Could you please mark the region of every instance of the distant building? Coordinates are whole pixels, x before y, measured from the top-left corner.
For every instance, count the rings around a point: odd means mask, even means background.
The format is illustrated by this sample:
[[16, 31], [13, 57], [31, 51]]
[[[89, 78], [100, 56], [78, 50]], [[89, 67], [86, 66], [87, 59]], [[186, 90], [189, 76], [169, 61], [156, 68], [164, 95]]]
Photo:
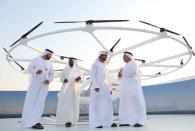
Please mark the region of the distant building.
[[[147, 110], [148, 113], [195, 113], [195, 102], [194, 104], [195, 96], [195, 79], [189, 79], [191, 80], [187, 80], [178, 82], [164, 84], [148, 86], [143, 87], [144, 94], [146, 102]], [[20, 115], [22, 111], [25, 96], [26, 92], [24, 91], [0, 91], [0, 116], [5, 115], [13, 114]], [[54, 114], [56, 113], [57, 101], [57, 95], [58, 91], [50, 91], [47, 98], [46, 103], [44, 114]], [[88, 115], [88, 111], [89, 109], [88, 104], [82, 104], [81, 103], [80, 108], [81, 115]], [[118, 114], [119, 100], [120, 99], [116, 99], [113, 103], [113, 107], [115, 115], [116, 114]], [[88, 97], [90, 93], [89, 90], [82, 92], [81, 97], [83, 96]]]

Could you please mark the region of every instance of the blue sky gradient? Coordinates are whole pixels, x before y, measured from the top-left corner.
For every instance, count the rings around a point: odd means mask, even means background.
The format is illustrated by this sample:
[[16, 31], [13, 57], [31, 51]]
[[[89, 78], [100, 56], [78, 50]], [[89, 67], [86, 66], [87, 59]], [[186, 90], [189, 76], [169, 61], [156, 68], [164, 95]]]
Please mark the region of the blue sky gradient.
[[[84, 24], [67, 24], [57, 25], [52, 23], [55, 21], [60, 21], [98, 19], [119, 19], [140, 20], [144, 20], [167, 28], [185, 35], [192, 47], [195, 48], [195, 40], [194, 36], [195, 32], [194, 30], [195, 26], [194, 25], [195, 21], [192, 14], [195, 10], [193, 0], [179, 0], [181, 1], [173, 0], [147, 0], [149, 1], [141, 0], [122, 0], [118, 1], [108, 0], [84, 0], [80, 1], [76, 0], [59, 0], [55, 1], [51, 0], [19, 0], [15, 1], [11, 0], [0, 0], [0, 16], [1, 20], [0, 25], [0, 62], [0, 90], [26, 90], [28, 86], [28, 75], [22, 74], [10, 67], [5, 58], [5, 54], [2, 48], [4, 47], [9, 49], [9, 46], [23, 34], [30, 29], [35, 25], [41, 21], [44, 21], [44, 24], [38, 29], [29, 36], [31, 36], [54, 30], [65, 28], [69, 28], [81, 26], [84, 26]], [[193, 60], [184, 68], [168, 77], [167, 76], [162, 78], [157, 79], [154, 81], [167, 81], [188, 76], [193, 76], [194, 74], [193, 69], [194, 71], [195, 61], [193, 57]], [[75, 36], [70, 36], [70, 38], [75, 39], [75, 43], [79, 43], [83, 36], [79, 34]], [[61, 42], [63, 37], [56, 39], [49, 39], [51, 43], [57, 44]], [[78, 50], [74, 51], [78, 52], [78, 56], [83, 53], [83, 47], [78, 44]], [[18, 54], [23, 55], [30, 55], [27, 53], [19, 50]], [[56, 86], [50, 90], [59, 90], [60, 85], [56, 89]], [[72, 50], [69, 52], [64, 52], [71, 56]], [[87, 47], [90, 49], [99, 50], [93, 47]], [[94, 42], [89, 40], [90, 41], [82, 41], [83, 43], [88, 42]], [[97, 56], [92, 55], [91, 59], [93, 59]], [[72, 49], [75, 46], [71, 45]], [[43, 49], [47, 46], [42, 46]], [[60, 54], [65, 53], [63, 52], [59, 52]], [[48, 45], [49, 48], [53, 46]], [[62, 46], [61, 48], [66, 48]]]

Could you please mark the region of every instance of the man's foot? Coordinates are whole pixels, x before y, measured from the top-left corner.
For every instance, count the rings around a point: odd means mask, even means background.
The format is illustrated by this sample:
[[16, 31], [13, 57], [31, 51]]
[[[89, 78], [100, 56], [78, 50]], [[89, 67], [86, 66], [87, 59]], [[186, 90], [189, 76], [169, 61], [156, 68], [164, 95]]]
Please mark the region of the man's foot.
[[44, 127], [39, 123], [38, 123], [33, 126], [31, 127], [34, 129], [44, 129]]
[[119, 124], [119, 126], [130, 126], [130, 124]]
[[72, 123], [71, 122], [67, 122], [66, 124], [65, 122], [65, 127], [71, 127], [72, 125]]
[[135, 125], [134, 123], [134, 127], [141, 127], [144, 126], [138, 123], [136, 123]]
[[111, 127], [117, 127], [117, 124], [116, 123], [112, 123]]
[[103, 126], [96, 126], [98, 127], [94, 127], [97, 128], [103, 128]]

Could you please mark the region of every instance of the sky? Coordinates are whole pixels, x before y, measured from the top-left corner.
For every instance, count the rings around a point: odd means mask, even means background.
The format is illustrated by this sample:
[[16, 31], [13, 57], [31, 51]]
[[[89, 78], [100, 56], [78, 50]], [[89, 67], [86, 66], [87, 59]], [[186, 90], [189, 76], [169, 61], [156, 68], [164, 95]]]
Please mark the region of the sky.
[[[78, 20], [101, 19], [118, 19], [141, 20], [147, 21], [157, 25], [166, 27], [167, 28], [180, 33], [185, 36], [192, 47], [195, 48], [194, 27], [195, 20], [193, 18], [194, 9], [192, 0], [179, 0], [181, 1], [173, 0], [126, 0], [81, 0], [59, 0], [55, 1], [51, 0], [19, 0], [15, 1], [9, 0], [0, 0], [0, 19], [1, 17], [0, 26], [0, 65], [0, 90], [26, 90], [28, 86], [28, 75], [20, 73], [11, 67], [5, 59], [5, 53], [2, 48], [4, 47], [9, 49], [9, 46], [23, 34], [41, 21], [45, 23], [30, 35], [31, 36], [55, 30], [84, 26], [84, 24], [64, 24], [58, 25], [52, 23], [55, 21], [69, 21]], [[62, 34], [56, 37], [46, 37], [32, 42], [43, 43], [45, 44], [37, 44], [43, 49], [46, 47], [53, 48], [55, 52], [70, 56], [81, 57], [88, 61], [87, 66], [90, 66], [91, 62], [96, 58], [97, 52], [102, 49], [96, 45], [83, 46], [79, 43], [93, 43], [94, 41], [90, 39], [83, 39], [88, 35], [80, 33], [73, 34], [75, 35], [69, 34], [66, 35]], [[148, 83], [158, 83], [178, 79], [185, 77], [194, 76], [195, 59], [193, 57], [189, 64], [180, 70], [167, 76], [157, 78], [152, 81], [148, 81]], [[20, 56], [32, 57], [30, 52], [29, 54], [27, 49], [19, 48], [16, 54]], [[118, 38], [110, 39], [109, 48]], [[54, 85], [51, 86], [50, 90], [59, 89], [59, 83], [58, 86]], [[69, 50], [59, 50], [58, 48], [62, 49], [69, 47]], [[71, 44], [66, 45], [72, 41], [78, 45]], [[152, 52], [155, 50], [150, 50], [147, 52]], [[74, 47], [74, 51], [70, 50]], [[163, 51], [166, 52], [166, 47]], [[121, 26], [126, 25], [122, 23]], [[55, 43], [58, 47], [56, 49]], [[150, 30], [150, 27], [146, 28]], [[84, 53], [88, 51], [90, 53]]]

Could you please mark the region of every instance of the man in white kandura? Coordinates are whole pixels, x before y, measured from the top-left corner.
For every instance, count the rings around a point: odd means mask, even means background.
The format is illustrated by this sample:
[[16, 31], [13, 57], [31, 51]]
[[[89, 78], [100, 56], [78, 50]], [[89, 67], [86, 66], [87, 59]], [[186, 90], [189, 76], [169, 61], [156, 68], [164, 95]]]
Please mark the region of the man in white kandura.
[[42, 113], [43, 115], [45, 101], [48, 93], [48, 88], [49, 84], [53, 79], [53, 74], [54, 76], [52, 64], [49, 61], [52, 56], [53, 52], [51, 50], [47, 49], [45, 49], [44, 53], [40, 56], [36, 58], [32, 61], [28, 67], [28, 71], [31, 75], [30, 85], [29, 86], [26, 96], [23, 109], [21, 122], [21, 126], [24, 127], [31, 127], [37, 129], [43, 129], [44, 127], [39, 123], [41, 119]]
[[63, 84], [60, 92], [58, 98], [57, 110], [56, 115], [56, 123], [59, 124], [65, 124], [66, 127], [71, 127], [73, 123], [74, 126], [78, 120], [79, 116], [79, 104], [80, 88], [80, 84], [83, 77], [83, 75], [78, 66], [75, 58], [69, 58], [69, 64], [68, 62], [66, 69], [65, 67], [61, 74], [60, 80]]
[[127, 63], [124, 67], [125, 68], [121, 69], [118, 75], [118, 76], [121, 80], [121, 91], [120, 95], [119, 112], [119, 120], [120, 126], [129, 126], [131, 125], [135, 127], [140, 127], [146, 124], [147, 117], [146, 114], [146, 107], [142, 89], [141, 85], [140, 76], [140, 70], [138, 66], [134, 61], [132, 53], [128, 52], [124, 52], [123, 60]]
[[112, 91], [110, 84], [108, 73], [107, 65], [106, 61], [108, 53], [105, 51], [101, 51], [100, 50], [99, 55], [95, 62], [93, 63], [91, 71], [91, 76], [92, 82], [90, 90], [90, 94], [89, 111], [89, 119], [90, 127], [93, 128], [113, 127], [115, 127], [118, 125], [115, 123], [112, 124], [113, 116], [113, 110], [111, 97]]

